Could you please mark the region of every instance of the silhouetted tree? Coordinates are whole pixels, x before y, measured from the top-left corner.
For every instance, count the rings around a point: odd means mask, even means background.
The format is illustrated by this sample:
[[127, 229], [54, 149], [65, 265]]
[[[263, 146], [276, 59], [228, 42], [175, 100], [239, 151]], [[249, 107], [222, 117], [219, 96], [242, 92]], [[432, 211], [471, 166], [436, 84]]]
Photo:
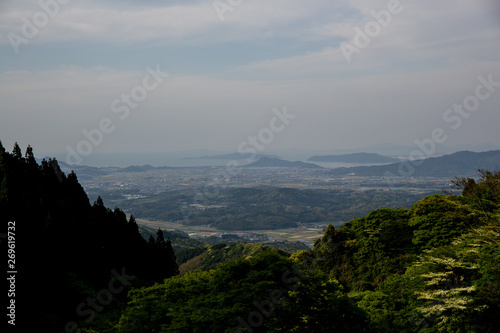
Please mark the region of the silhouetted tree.
[[15, 142], [13, 150], [13, 157], [18, 160], [22, 159], [22, 153], [20, 148], [17, 142]]

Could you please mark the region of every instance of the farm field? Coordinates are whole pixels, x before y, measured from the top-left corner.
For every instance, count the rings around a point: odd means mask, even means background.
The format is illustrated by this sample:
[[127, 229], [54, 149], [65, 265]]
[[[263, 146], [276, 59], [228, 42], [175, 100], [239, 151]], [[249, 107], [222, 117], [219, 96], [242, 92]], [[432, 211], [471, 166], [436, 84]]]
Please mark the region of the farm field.
[[[299, 241], [310, 247], [312, 247], [316, 239], [321, 238], [325, 227], [332, 223], [338, 229], [343, 223], [324, 221], [315, 223], [318, 228], [306, 228], [302, 227], [296, 228], [291, 228], [272, 230], [253, 230], [250, 232], [257, 234], [264, 234], [277, 241]], [[246, 231], [222, 230], [210, 227], [191, 225], [185, 225], [181, 223], [162, 221], [150, 221], [142, 219], [137, 219], [137, 223], [155, 229], [160, 228], [163, 230], [180, 230], [189, 234], [195, 234], [200, 237], [206, 237], [225, 233], [236, 234], [249, 232]]]

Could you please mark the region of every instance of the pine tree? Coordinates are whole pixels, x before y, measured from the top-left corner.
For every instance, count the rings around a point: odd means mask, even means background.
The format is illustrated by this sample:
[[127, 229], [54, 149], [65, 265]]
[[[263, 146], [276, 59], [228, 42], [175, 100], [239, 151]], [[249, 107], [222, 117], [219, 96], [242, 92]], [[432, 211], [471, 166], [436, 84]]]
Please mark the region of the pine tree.
[[176, 258], [175, 253], [172, 247], [172, 244], [170, 238], [167, 238], [166, 245], [166, 253], [167, 259], [169, 266], [169, 270], [168, 275], [171, 276], [179, 275], [179, 267], [178, 267]]
[[20, 160], [22, 159], [22, 153], [20, 148], [17, 142], [15, 142], [13, 150], [13, 155], [15, 159]]
[[[163, 232], [159, 227], [156, 233], [157, 237], [157, 242], [158, 244], [163, 244], [165, 242]], [[161, 246], [163, 245], [159, 245]]]
[[101, 196], [98, 196], [97, 200], [94, 202], [94, 206], [100, 207], [104, 207], [104, 204], [102, 199]]
[[132, 234], [136, 234], [140, 236], [141, 240], [142, 239], [142, 235], [141, 237], [139, 230], [135, 217], [132, 215], [131, 215], [128, 222], [128, 228]]
[[33, 148], [29, 145], [28, 145], [26, 149], [25, 158], [29, 160], [31, 159], [34, 160]]

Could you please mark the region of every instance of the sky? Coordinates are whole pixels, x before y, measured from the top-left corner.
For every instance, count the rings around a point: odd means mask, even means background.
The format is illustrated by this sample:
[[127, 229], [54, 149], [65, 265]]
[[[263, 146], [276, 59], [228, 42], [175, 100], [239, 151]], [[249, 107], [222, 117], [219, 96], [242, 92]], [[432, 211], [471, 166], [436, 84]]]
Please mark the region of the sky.
[[427, 148], [433, 145], [484, 144], [500, 144], [500, 5], [497, 0], [393, 0], [389, 1], [367, 0], [216, 0], [171, 1], [165, 0], [134, 1], [130, 0], [0, 0], [0, 139], [9, 150], [17, 140], [23, 149], [30, 143], [37, 155], [66, 154], [70, 162], [84, 162], [92, 153], [167, 152], [198, 149], [236, 151], [290, 149], [348, 149], [386, 143]]

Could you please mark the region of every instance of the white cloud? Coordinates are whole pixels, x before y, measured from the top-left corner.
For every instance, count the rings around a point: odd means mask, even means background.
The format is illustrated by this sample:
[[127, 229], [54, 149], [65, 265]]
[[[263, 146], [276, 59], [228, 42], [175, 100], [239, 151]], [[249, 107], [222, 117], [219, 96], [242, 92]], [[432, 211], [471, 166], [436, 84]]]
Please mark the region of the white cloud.
[[[342, 7], [323, 1], [314, 1], [310, 2], [277, 0], [272, 2], [258, 0], [244, 2], [233, 11], [226, 13], [224, 22], [220, 21], [211, 1], [197, 2], [193, 4], [173, 5], [161, 7], [126, 7], [116, 3], [108, 6], [88, 1], [70, 2], [66, 5], [61, 5], [58, 14], [44, 27], [40, 28], [40, 33], [34, 41], [39, 43], [56, 41], [81, 40], [106, 41], [112, 43], [126, 43], [156, 41], [160, 40], [181, 43], [196, 41], [202, 43], [221, 41], [262, 38], [264, 33], [267, 37], [293, 37], [297, 35], [310, 34], [316, 24], [324, 24], [331, 19], [329, 12], [342, 11]], [[41, 10], [38, 6], [17, 6], [12, 5], [11, 9], [0, 14], [3, 35], [11, 31], [21, 35], [22, 17], [31, 19], [34, 13]], [[7, 39], [2, 35], [2, 43], [8, 43]], [[340, 14], [333, 14], [333, 19], [338, 18]], [[299, 28], [294, 27], [298, 24]]]

